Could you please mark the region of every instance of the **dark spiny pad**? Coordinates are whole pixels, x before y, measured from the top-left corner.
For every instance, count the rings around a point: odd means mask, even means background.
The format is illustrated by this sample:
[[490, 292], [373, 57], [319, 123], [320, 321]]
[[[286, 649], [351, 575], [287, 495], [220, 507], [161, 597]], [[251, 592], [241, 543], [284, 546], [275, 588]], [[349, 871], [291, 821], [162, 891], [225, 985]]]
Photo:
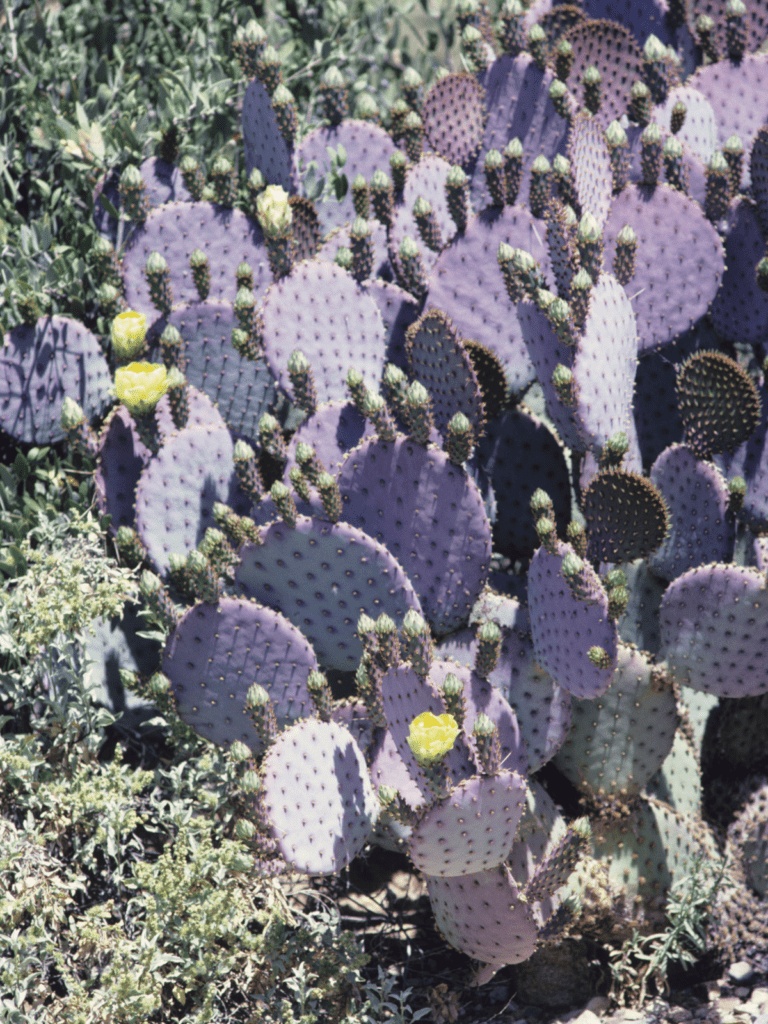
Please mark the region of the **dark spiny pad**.
[[470, 358], [463, 346], [462, 340], [449, 317], [437, 310], [430, 310], [408, 329], [406, 352], [412, 376], [423, 384], [431, 394], [435, 427], [442, 435], [446, 434], [448, 424], [456, 412], [461, 412], [468, 418], [477, 439], [484, 433], [485, 418], [481, 392]]
[[768, 333], [768, 294], [760, 289], [755, 278], [755, 266], [765, 253], [765, 243], [755, 208], [746, 198], [740, 197], [731, 203], [726, 219], [725, 240], [725, 263], [727, 268], [723, 276], [722, 284], [712, 303], [710, 311], [713, 325], [720, 335], [733, 341], [752, 343], [765, 340]]
[[494, 968], [527, 960], [537, 947], [538, 933], [532, 907], [520, 902], [518, 889], [507, 866], [503, 864], [496, 868], [472, 874], [447, 878], [428, 876], [426, 881], [437, 928], [449, 944], [477, 960]]
[[417, 221], [413, 213], [413, 207], [417, 198], [421, 197], [431, 203], [444, 245], [448, 243], [457, 230], [450, 215], [445, 187], [446, 179], [451, 165], [438, 155], [429, 154], [408, 170], [401, 203], [396, 207], [389, 235], [391, 261], [394, 267], [400, 265], [399, 247], [406, 236], [415, 242], [419, 250], [425, 270], [429, 275], [439, 255], [421, 239]]
[[566, 37], [573, 47], [574, 60], [569, 79], [570, 87], [576, 98], [580, 108], [584, 106], [584, 86], [582, 80], [584, 72], [588, 66], [596, 66], [602, 77], [602, 101], [598, 117], [603, 126], [625, 114], [629, 102], [631, 86], [635, 80], [642, 77], [642, 54], [629, 29], [615, 22], [603, 21], [586, 21], [569, 30]]
[[523, 777], [515, 772], [503, 771], [497, 775], [473, 778], [458, 784], [446, 798], [427, 810], [414, 829], [409, 846], [409, 854], [417, 869], [431, 875], [446, 877], [464, 875], [498, 866], [508, 857], [525, 804], [526, 785]]
[[[604, 693], [610, 683], [616, 663], [617, 641], [617, 627], [608, 617], [608, 597], [595, 571], [585, 562], [583, 572], [588, 581], [589, 600], [576, 597], [561, 571], [563, 556], [572, 550], [569, 545], [557, 542], [557, 554], [551, 554], [541, 547], [534, 554], [528, 574], [528, 590], [532, 633], [536, 662], [549, 673], [558, 684], [577, 697], [594, 697]], [[597, 667], [587, 655], [592, 647], [601, 647], [611, 662], [607, 668]]]
[[768, 121], [768, 53], [746, 53], [738, 63], [726, 60], [700, 68], [688, 79], [686, 84], [704, 94], [711, 104], [718, 124], [719, 140], [721, 145], [733, 134], [738, 135], [744, 147], [745, 154], [740, 186], [743, 190], [750, 185], [750, 156], [753, 140], [761, 126]]
[[648, 655], [630, 646], [619, 644], [616, 670], [608, 690], [598, 698], [573, 701], [573, 725], [564, 744], [556, 754], [553, 762], [572, 784], [587, 794], [638, 794], [662, 764], [671, 749], [679, 719], [672, 684], [656, 671]]
[[296, 171], [292, 164], [292, 152], [283, 135], [267, 89], [258, 78], [253, 78], [247, 87], [243, 98], [242, 115], [242, 128], [247, 178], [253, 169], [258, 168], [267, 183], [281, 186], [288, 192], [295, 191], [297, 179]]
[[188, 427], [166, 440], [156, 456], [152, 458], [142, 473], [136, 489], [136, 529], [147, 548], [152, 562], [162, 574], [168, 570], [170, 553], [185, 555], [199, 544], [207, 528], [215, 526], [212, 511], [215, 502], [226, 503], [239, 514], [246, 514], [251, 503], [240, 493], [233, 460], [233, 442], [228, 429], [203, 425]]
[[293, 529], [280, 520], [261, 528], [262, 545], [247, 544], [241, 550], [241, 563], [235, 574], [235, 584], [262, 603], [278, 609], [312, 641], [320, 664], [325, 668], [353, 670], [364, 652], [356, 631], [359, 616], [363, 612], [374, 618], [384, 611], [398, 622], [411, 607], [421, 614], [419, 600], [400, 565], [389, 551], [361, 530], [344, 522], [333, 524], [323, 519], [299, 516]]
[[499, 210], [490, 210], [470, 219], [463, 235], [457, 236], [449, 247], [441, 253], [430, 276], [426, 307], [440, 309], [448, 315], [463, 338], [481, 342], [499, 357], [504, 367], [513, 395], [518, 395], [534, 380], [535, 372], [525, 344], [516, 306], [509, 298], [496, 255], [501, 242], [529, 252], [538, 263], [547, 279], [551, 277], [549, 256], [544, 243], [546, 227], [543, 221], [537, 220], [523, 207], [514, 206]]
[[206, 740], [227, 747], [236, 740], [244, 742], [256, 756], [264, 750], [246, 706], [247, 693], [254, 681], [268, 691], [280, 726], [310, 714], [313, 706], [306, 684], [308, 673], [318, 667], [314, 652], [302, 634], [279, 613], [245, 600], [222, 597], [216, 605], [201, 603], [187, 610], [168, 639], [163, 657], [162, 670], [171, 682], [171, 688], [180, 717]]
[[750, 160], [750, 170], [753, 193], [756, 204], [756, 211], [764, 233], [768, 236], [768, 125], [764, 125], [757, 133], [754, 140]]
[[142, 471], [150, 458], [150, 452], [140, 440], [133, 420], [124, 405], [118, 405], [105, 422], [100, 433], [95, 484], [96, 498], [101, 514], [111, 514], [110, 532], [114, 535], [120, 526], [133, 526], [135, 518], [135, 489]]
[[[305, 169], [312, 160], [317, 162], [319, 176], [327, 174], [330, 167], [327, 146], [336, 150], [341, 144], [348, 155], [343, 171], [350, 183], [361, 174], [368, 184], [377, 169], [389, 175], [391, 157], [396, 147], [389, 133], [376, 124], [356, 119], [347, 119], [338, 125], [314, 128], [301, 141], [295, 149], [294, 162], [297, 168], [302, 162]], [[334, 199], [317, 205], [317, 210], [324, 232], [355, 219], [352, 192], [350, 188], [340, 203]]]
[[581, 210], [592, 214], [602, 229], [606, 221], [611, 204], [612, 192], [612, 175], [610, 155], [601, 122], [581, 112], [572, 122], [568, 140], [568, 154], [575, 191]]
[[669, 6], [664, 0], [651, 0], [641, 5], [626, 5], [621, 9], [616, 7], [612, 0], [584, 0], [583, 6], [584, 14], [590, 19], [601, 19], [605, 18], [619, 22], [631, 31], [639, 47], [644, 44], [649, 34], [653, 34], [665, 45], [675, 45], [677, 41], [675, 36], [666, 25], [665, 19]]
[[336, 475], [341, 467], [345, 455], [364, 439], [373, 435], [374, 431], [371, 425], [351, 402], [334, 401], [319, 406], [315, 413], [303, 422], [292, 438], [288, 450], [288, 458], [284, 473], [284, 481], [288, 485], [288, 474], [296, 464], [295, 453], [297, 444], [302, 442], [310, 445], [315, 451], [319, 461], [331, 475]]
[[530, 512], [529, 503], [534, 490], [541, 488], [548, 493], [554, 503], [556, 524], [559, 531], [564, 532], [569, 521], [571, 506], [569, 475], [562, 447], [548, 427], [542, 421], [520, 407], [504, 412], [500, 418], [489, 423], [485, 437], [479, 442], [478, 453], [482, 464], [491, 479], [498, 507], [497, 519], [494, 525], [494, 549], [512, 558], [529, 558], [539, 543]]
[[605, 265], [611, 267], [616, 251], [616, 238], [626, 223], [633, 228], [638, 238], [635, 272], [625, 287], [637, 317], [639, 352], [671, 341], [703, 316], [718, 291], [725, 267], [723, 249], [719, 235], [696, 202], [666, 184], [651, 189], [645, 186], [629, 185], [615, 198], [604, 231]]
[[565, 151], [568, 122], [557, 113], [549, 96], [549, 90], [555, 78], [550, 70], [541, 71], [528, 53], [522, 53], [515, 57], [504, 55], [494, 62], [480, 78], [486, 89], [486, 106], [488, 117], [482, 144], [476, 163], [471, 185], [471, 200], [475, 209], [480, 210], [489, 205], [491, 198], [487, 188], [483, 167], [488, 152], [493, 148], [503, 153], [508, 143], [515, 138], [519, 138], [524, 151], [522, 183], [516, 202], [523, 205], [528, 203], [530, 187], [530, 167], [536, 157], [541, 153], [551, 162], [557, 154]]
[[347, 398], [345, 379], [348, 368], [353, 366], [361, 372], [370, 386], [375, 386], [380, 378], [385, 360], [385, 337], [382, 319], [377, 306], [350, 274], [333, 264], [314, 261], [302, 261], [289, 274], [270, 288], [263, 302], [263, 334], [266, 359], [280, 386], [291, 395], [293, 390], [288, 371], [288, 360], [294, 349], [300, 349], [309, 361], [313, 371], [318, 403]]
[[174, 201], [151, 211], [144, 225], [133, 232], [128, 240], [123, 263], [126, 302], [129, 307], [146, 315], [148, 324], [154, 322], [159, 315], [152, 302], [144, 271], [148, 256], [154, 251], [159, 252], [168, 262], [174, 302], [196, 303], [199, 298], [189, 265], [189, 256], [198, 247], [208, 256], [211, 276], [209, 299], [221, 299], [233, 304], [237, 293], [235, 272], [240, 261], [247, 262], [254, 272], [254, 292], [257, 301], [262, 297], [272, 278], [262, 233], [258, 223], [236, 209], [227, 209], [208, 202], [179, 203]]
[[726, 480], [713, 464], [699, 460], [687, 445], [676, 444], [665, 450], [651, 468], [650, 477], [664, 498], [670, 515], [670, 530], [666, 539], [649, 557], [649, 567], [661, 578], [670, 581], [689, 569], [710, 562], [724, 562], [730, 560], [733, 544], [733, 529], [726, 516], [729, 496]]
[[203, 391], [212, 400], [231, 429], [250, 438], [258, 437], [258, 423], [263, 413], [272, 411], [276, 400], [275, 381], [264, 359], [248, 360], [236, 350], [231, 344], [232, 331], [239, 325], [231, 304], [217, 299], [176, 304], [169, 316], [158, 321], [148, 333], [149, 344], [158, 341], [163, 329], [170, 322], [183, 338], [178, 360], [190, 385]]
[[339, 475], [339, 483], [344, 503], [343, 517], [360, 527], [386, 545], [407, 572], [422, 603], [424, 614], [437, 634], [447, 633], [465, 623], [473, 604], [485, 583], [490, 557], [490, 528], [477, 485], [460, 469], [452, 465], [443, 451], [421, 447], [407, 437], [400, 437], [391, 445], [368, 440], [347, 456]]
[[695, 689], [725, 697], [754, 696], [768, 692], [768, 660], [764, 657], [768, 637], [768, 595], [764, 575], [756, 570], [733, 565], [712, 564], [689, 570], [670, 584], [662, 600], [660, 619], [662, 640], [660, 653], [666, 660], [667, 667], [677, 680]]
[[438, 79], [431, 88], [423, 104], [422, 112], [427, 146], [451, 164], [467, 165], [478, 152], [482, 140], [485, 117], [483, 88], [474, 76], [466, 73], [453, 73]]
[[694, 354], [677, 369], [676, 391], [687, 442], [699, 457], [708, 458], [713, 454], [733, 451], [750, 437], [758, 427], [761, 415], [761, 400], [754, 382], [744, 369], [734, 360], [720, 352], [704, 351]]
[[82, 408], [86, 421], [103, 413], [110, 399], [108, 392], [111, 382], [109, 368], [96, 337], [82, 324], [66, 316], [55, 315], [39, 319], [35, 326], [19, 325], [6, 335], [0, 354], [0, 427], [16, 440], [27, 444], [48, 445], [62, 440], [66, 435], [60, 421], [63, 400], [66, 396], [75, 400]]
[[669, 519], [664, 501], [658, 490], [646, 477], [619, 469], [610, 469], [595, 476], [582, 495], [581, 508], [586, 520], [589, 558], [598, 562], [621, 562], [647, 556], [658, 548], [668, 533]]
[[333, 874], [347, 866], [366, 844], [378, 817], [379, 806], [362, 752], [349, 730], [335, 722], [308, 720], [296, 724], [277, 738], [267, 753], [261, 771], [264, 787], [264, 807], [283, 858], [292, 868], [311, 874]]

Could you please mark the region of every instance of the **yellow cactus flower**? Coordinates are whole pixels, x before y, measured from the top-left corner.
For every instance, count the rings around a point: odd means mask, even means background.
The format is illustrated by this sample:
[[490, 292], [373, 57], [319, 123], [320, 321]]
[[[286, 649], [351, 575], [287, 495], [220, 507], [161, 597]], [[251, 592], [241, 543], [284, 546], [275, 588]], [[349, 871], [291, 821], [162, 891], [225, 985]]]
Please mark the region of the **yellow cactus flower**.
[[278, 238], [286, 236], [292, 222], [292, 212], [289, 202], [289, 196], [281, 186], [275, 185], [269, 185], [256, 199], [258, 220], [265, 235], [270, 238]]
[[459, 727], [453, 716], [449, 714], [444, 714], [437, 716], [430, 712], [424, 712], [418, 716], [411, 722], [409, 730], [408, 743], [417, 760], [421, 764], [431, 764], [440, 760], [452, 748], [459, 733]]
[[119, 314], [114, 318], [111, 328], [111, 338], [114, 353], [117, 359], [124, 361], [132, 359], [143, 348], [146, 332], [146, 315], [130, 310]]
[[126, 407], [132, 416], [144, 416], [153, 411], [157, 403], [167, 390], [167, 373], [164, 364], [131, 362], [128, 366], [116, 370], [114, 394]]

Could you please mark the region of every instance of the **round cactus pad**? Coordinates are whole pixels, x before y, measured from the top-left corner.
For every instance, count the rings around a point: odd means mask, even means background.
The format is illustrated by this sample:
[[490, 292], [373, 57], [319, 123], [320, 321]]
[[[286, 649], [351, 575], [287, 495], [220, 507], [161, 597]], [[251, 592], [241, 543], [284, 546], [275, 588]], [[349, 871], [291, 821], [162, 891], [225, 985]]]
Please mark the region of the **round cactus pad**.
[[390, 256], [392, 264], [399, 267], [399, 249], [405, 235], [414, 241], [419, 249], [425, 270], [429, 274], [438, 256], [422, 239], [413, 210], [414, 203], [420, 197], [430, 202], [439, 228], [443, 245], [447, 244], [456, 232], [456, 226], [450, 215], [446, 193], [446, 180], [451, 165], [439, 156], [429, 154], [408, 170], [401, 200], [396, 207], [390, 232]]
[[[379, 126], [370, 122], [354, 119], [346, 119], [337, 125], [313, 128], [298, 144], [294, 153], [294, 168], [306, 167], [314, 160], [318, 167], [318, 176], [326, 175], [330, 169], [329, 147], [337, 151], [341, 145], [346, 153], [346, 162], [341, 170], [351, 184], [359, 174], [369, 183], [376, 169], [390, 175], [390, 159], [396, 147], [389, 133]], [[355, 219], [352, 192], [350, 188], [341, 201], [332, 200], [316, 205], [324, 232]]]
[[[610, 684], [616, 664], [617, 650], [617, 627], [608, 617], [608, 597], [594, 569], [586, 561], [583, 568], [584, 596], [576, 596], [561, 572], [563, 556], [572, 550], [569, 545], [557, 542], [557, 554], [551, 554], [542, 547], [534, 554], [528, 574], [528, 591], [532, 635], [536, 661], [561, 686], [578, 698], [595, 697], [605, 692]], [[607, 667], [597, 667], [588, 656], [589, 649], [597, 646], [606, 653], [609, 663]]]
[[209, 297], [234, 303], [237, 294], [236, 269], [241, 261], [245, 261], [253, 271], [255, 297], [259, 300], [273, 279], [261, 230], [256, 221], [237, 210], [202, 201], [189, 203], [171, 202], [151, 211], [142, 227], [134, 230], [127, 242], [123, 264], [126, 302], [129, 308], [145, 314], [149, 324], [160, 316], [152, 302], [144, 270], [147, 258], [155, 250], [166, 259], [169, 268], [173, 302], [197, 303], [199, 297], [189, 265], [190, 254], [199, 247], [209, 259], [211, 280]]
[[232, 330], [239, 325], [230, 302], [210, 300], [177, 304], [168, 318], [155, 325], [160, 328], [170, 323], [178, 330], [182, 340], [179, 362], [189, 383], [204, 392], [216, 405], [221, 415], [232, 430], [249, 438], [258, 438], [258, 426], [261, 415], [272, 410], [276, 400], [275, 381], [264, 359], [249, 360], [238, 352], [231, 344]]
[[585, 106], [583, 76], [588, 66], [596, 66], [602, 77], [602, 101], [597, 117], [605, 125], [625, 114], [630, 100], [630, 91], [634, 80], [642, 78], [643, 55], [629, 28], [614, 21], [603, 20], [599, 21], [586, 20], [567, 31], [566, 37], [573, 47], [573, 63], [568, 79], [570, 89], [577, 101], [580, 110]]
[[750, 185], [750, 155], [753, 141], [758, 131], [768, 120], [768, 52], [756, 53], [746, 53], [738, 62], [724, 60], [701, 67], [687, 80], [687, 85], [700, 91], [709, 100], [717, 120], [720, 145], [734, 134], [738, 135], [745, 151], [740, 188], [745, 189]]
[[733, 531], [727, 517], [729, 498], [727, 483], [718, 469], [711, 463], [698, 459], [687, 445], [672, 445], [661, 454], [651, 469], [650, 478], [665, 500], [670, 516], [670, 530], [666, 538], [649, 558], [649, 567], [661, 578], [670, 581], [689, 569], [711, 562], [724, 562], [729, 560], [733, 544]]
[[241, 564], [236, 568], [235, 583], [262, 603], [278, 609], [309, 638], [323, 667], [344, 670], [354, 670], [364, 652], [356, 631], [358, 619], [363, 612], [375, 619], [384, 611], [398, 622], [410, 608], [422, 614], [419, 600], [401, 566], [392, 554], [360, 529], [344, 522], [334, 524], [322, 519], [299, 516], [293, 529], [281, 520], [261, 528], [262, 545], [245, 544], [241, 551]]
[[607, 691], [595, 699], [573, 701], [573, 725], [564, 744], [554, 757], [554, 764], [576, 787], [589, 795], [615, 792], [638, 794], [662, 764], [671, 750], [679, 719], [672, 682], [651, 664], [649, 656], [631, 646], [619, 644], [616, 672]]
[[405, 354], [406, 336], [407, 330], [418, 317], [422, 305], [410, 294], [396, 284], [378, 278], [365, 282], [365, 290], [378, 306], [384, 324], [386, 345], [385, 361], [393, 363], [403, 369], [407, 369], [407, 362]]
[[[549, 90], [555, 78], [551, 70], [541, 71], [528, 53], [522, 53], [515, 57], [505, 54], [492, 63], [483, 77], [486, 91], [486, 106], [488, 118], [471, 185], [471, 201], [476, 210], [483, 210], [490, 202], [484, 171], [485, 159], [491, 148], [503, 153], [508, 143], [514, 138], [519, 138], [524, 150], [522, 183], [516, 201], [521, 204], [528, 203], [530, 184], [530, 166], [540, 153], [551, 162], [557, 154], [565, 152], [568, 122], [557, 113], [549, 97]], [[509, 242], [514, 246], [528, 248], [519, 243]]]
[[[199, 426], [212, 426], [226, 429], [226, 425], [222, 416], [207, 394], [190, 385], [187, 389], [188, 410], [188, 420], [184, 427]], [[178, 430], [173, 419], [173, 415], [169, 396], [167, 392], [157, 404], [155, 414], [159, 435], [163, 443]]]
[[422, 110], [425, 130], [425, 140], [429, 148], [451, 164], [467, 165], [477, 153], [482, 142], [485, 117], [483, 88], [473, 75], [465, 73], [452, 73], [438, 79], [431, 87], [425, 99]]
[[646, 186], [629, 184], [614, 200], [604, 231], [604, 261], [607, 268], [612, 266], [616, 251], [616, 239], [623, 226], [630, 224], [638, 238], [635, 272], [625, 287], [637, 319], [638, 350], [643, 351], [665, 344], [690, 327], [706, 313], [720, 286], [725, 267], [723, 248], [719, 235], [697, 203], [669, 185], [660, 184], [651, 189]]
[[443, 937], [454, 947], [483, 963], [498, 967], [527, 960], [537, 948], [538, 934], [532, 908], [520, 901], [520, 894], [508, 867], [503, 864], [489, 870], [451, 877], [428, 876], [426, 880], [436, 925]]
[[719, 148], [717, 122], [711, 104], [704, 94], [687, 83], [669, 89], [665, 102], [654, 108], [653, 119], [666, 133], [671, 132], [672, 112], [676, 103], [683, 102], [687, 108], [684, 122], [676, 136], [704, 165], [708, 164], [715, 151]]
[[524, 207], [516, 206], [491, 209], [469, 220], [465, 232], [454, 240], [440, 255], [430, 275], [426, 307], [440, 310], [451, 318], [455, 328], [464, 339], [481, 342], [501, 359], [512, 393], [517, 396], [534, 381], [535, 373], [518, 318], [517, 307], [509, 298], [497, 258], [498, 246], [503, 242], [528, 252], [536, 259], [548, 281], [552, 279], [549, 255], [545, 245], [546, 227], [543, 221], [536, 220]]
[[318, 403], [348, 399], [345, 381], [348, 369], [354, 367], [363, 375], [368, 386], [376, 389], [385, 363], [386, 343], [383, 321], [376, 304], [347, 272], [335, 264], [313, 261], [302, 261], [290, 273], [270, 288], [263, 302], [264, 342], [266, 359], [280, 386], [289, 394], [294, 393], [288, 371], [288, 362], [293, 350], [300, 349], [311, 364]]
[[262, 767], [264, 805], [282, 856], [292, 868], [311, 874], [330, 874], [340, 871], [360, 852], [371, 834], [379, 814], [379, 806], [362, 753], [351, 733], [341, 724], [310, 719], [296, 724], [280, 735], [270, 747]]
[[292, 154], [281, 132], [269, 94], [261, 81], [255, 77], [249, 84], [243, 97], [242, 114], [242, 125], [247, 177], [257, 167], [262, 173], [267, 183], [281, 186], [287, 191], [294, 192], [296, 178], [291, 159]]
[[263, 751], [263, 745], [246, 706], [247, 691], [256, 682], [269, 693], [280, 726], [312, 713], [313, 705], [306, 684], [309, 672], [317, 669], [317, 661], [311, 646], [297, 629], [279, 613], [247, 600], [223, 597], [216, 604], [200, 603], [187, 610], [168, 639], [163, 657], [162, 670], [171, 682], [171, 688], [180, 717], [200, 735], [218, 745], [227, 747], [236, 740], [243, 742], [257, 755]]
[[343, 518], [359, 527], [384, 544], [403, 567], [419, 597], [426, 618], [438, 636], [464, 625], [486, 579], [491, 555], [491, 531], [479, 490], [463, 469], [452, 465], [443, 451], [420, 446], [408, 437], [399, 437], [391, 444], [367, 440], [347, 456], [337, 479], [344, 503]]
[[768, 660], [764, 657], [768, 638], [768, 594], [764, 575], [756, 570], [735, 565], [709, 564], [688, 571], [673, 581], [664, 594], [660, 612], [661, 634], [661, 656], [665, 658], [668, 669], [678, 681], [698, 690], [724, 697], [756, 696], [768, 692]]
[[110, 371], [96, 337], [83, 324], [64, 316], [55, 315], [39, 319], [36, 326], [18, 326], [5, 336], [0, 356], [0, 427], [16, 440], [29, 444], [46, 445], [62, 440], [65, 436], [60, 420], [63, 398], [70, 397], [80, 405], [87, 421], [103, 413], [109, 401]]
[[493, 776], [478, 776], [458, 784], [448, 796], [427, 810], [413, 830], [408, 852], [417, 869], [434, 876], [450, 876], [465, 875], [497, 866], [508, 857], [525, 806], [526, 782], [517, 772], [503, 771]]
[[136, 528], [148, 551], [151, 561], [162, 574], [168, 570], [170, 553], [185, 555], [200, 543], [207, 528], [215, 526], [212, 513], [213, 505], [218, 502], [227, 504], [240, 514], [246, 514], [251, 504], [240, 492], [233, 462], [233, 440], [225, 428], [202, 425], [186, 428], [168, 439], [142, 472], [136, 491]]

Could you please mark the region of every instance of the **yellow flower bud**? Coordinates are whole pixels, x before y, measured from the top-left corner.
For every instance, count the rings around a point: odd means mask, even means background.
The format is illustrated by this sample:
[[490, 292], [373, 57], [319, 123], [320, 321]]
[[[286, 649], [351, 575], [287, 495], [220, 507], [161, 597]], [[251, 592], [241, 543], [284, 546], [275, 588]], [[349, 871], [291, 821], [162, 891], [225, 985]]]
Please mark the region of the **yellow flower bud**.
[[133, 416], [144, 416], [153, 411], [158, 401], [165, 393], [167, 388], [166, 369], [163, 364], [155, 364], [134, 362], [116, 371], [114, 393]]
[[263, 232], [267, 237], [274, 238], [284, 237], [292, 224], [292, 211], [288, 201], [290, 197], [281, 186], [271, 185], [258, 195], [256, 202], [258, 218]]
[[114, 319], [111, 328], [111, 337], [114, 354], [118, 360], [126, 361], [133, 358], [142, 348], [146, 333], [146, 315], [131, 310], [119, 313]]
[[418, 762], [422, 764], [430, 764], [438, 761], [452, 748], [459, 733], [459, 727], [453, 716], [449, 714], [444, 714], [437, 716], [430, 712], [424, 712], [411, 722], [407, 741]]

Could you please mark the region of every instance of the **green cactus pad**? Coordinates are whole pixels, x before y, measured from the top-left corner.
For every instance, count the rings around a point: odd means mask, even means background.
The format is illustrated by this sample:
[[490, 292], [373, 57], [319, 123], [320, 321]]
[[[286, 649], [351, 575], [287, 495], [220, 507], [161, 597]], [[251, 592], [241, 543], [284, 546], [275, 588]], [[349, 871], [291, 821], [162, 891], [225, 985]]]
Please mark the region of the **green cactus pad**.
[[313, 642], [321, 668], [353, 671], [364, 652], [356, 632], [357, 620], [362, 612], [376, 618], [385, 611], [398, 622], [411, 607], [421, 614], [419, 601], [401, 566], [389, 551], [361, 530], [347, 523], [331, 523], [321, 519], [298, 515], [294, 528], [289, 528], [280, 520], [260, 529], [262, 545], [245, 545], [241, 550], [241, 563], [235, 574], [235, 582], [248, 594], [264, 604], [278, 609]]
[[446, 798], [428, 809], [414, 829], [409, 846], [409, 854], [417, 869], [429, 874], [443, 877], [469, 874], [497, 866], [508, 858], [525, 805], [526, 784], [524, 778], [516, 772], [502, 771], [497, 775], [472, 778], [458, 784]]
[[660, 655], [665, 658], [667, 667], [677, 680], [695, 689], [725, 697], [756, 696], [768, 692], [768, 662], [764, 656], [768, 639], [768, 593], [764, 574], [754, 569], [733, 565], [712, 564], [689, 570], [671, 583], [664, 595], [660, 609], [661, 639]]
[[586, 793], [635, 795], [640, 792], [651, 777], [660, 767], [671, 749], [679, 720], [671, 682], [655, 669], [647, 655], [631, 646], [619, 643], [616, 670], [607, 691], [595, 699], [573, 701], [573, 724], [564, 744], [556, 754], [553, 763], [578, 788]]
[[281, 734], [270, 747], [261, 769], [264, 788], [264, 807], [281, 854], [291, 868], [314, 875], [332, 874], [341, 870], [360, 852], [371, 834], [379, 814], [379, 806], [362, 753], [351, 732], [339, 723], [308, 720], [296, 724]]
[[663, 764], [645, 787], [647, 795], [656, 797], [668, 804], [677, 812], [699, 818], [702, 808], [702, 793], [701, 764], [695, 747], [681, 727], [675, 734], [673, 745]]
[[162, 670], [171, 682], [171, 688], [180, 717], [206, 739], [226, 748], [237, 739], [246, 744], [256, 756], [264, 748], [246, 706], [247, 693], [253, 682], [257, 683], [269, 693], [279, 725], [284, 725], [311, 713], [313, 706], [306, 684], [309, 672], [317, 668], [317, 660], [311, 647], [299, 630], [278, 613], [246, 600], [222, 597], [217, 604], [200, 603], [187, 610], [168, 639], [163, 657]]

